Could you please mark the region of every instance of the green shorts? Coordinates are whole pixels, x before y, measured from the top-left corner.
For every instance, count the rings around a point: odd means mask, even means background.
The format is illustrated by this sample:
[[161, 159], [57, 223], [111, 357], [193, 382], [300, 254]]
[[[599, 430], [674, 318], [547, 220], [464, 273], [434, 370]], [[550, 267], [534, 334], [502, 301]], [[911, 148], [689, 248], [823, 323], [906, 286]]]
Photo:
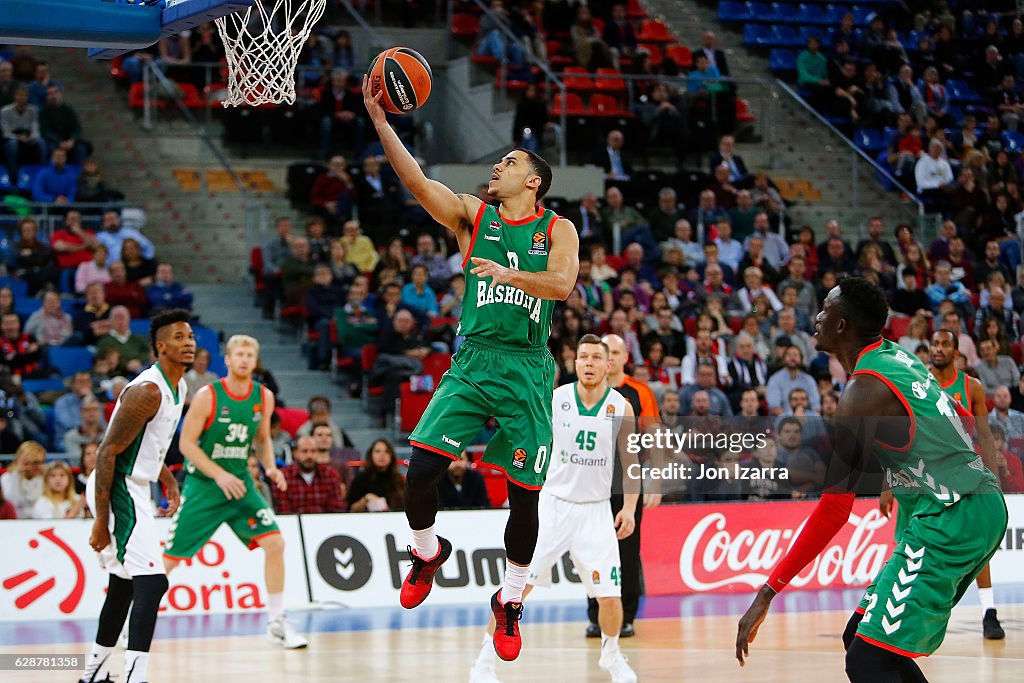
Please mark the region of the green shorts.
[[466, 448], [489, 418], [496, 417], [499, 429], [486, 447], [483, 461], [503, 470], [514, 483], [529, 489], [540, 489], [544, 483], [552, 444], [552, 396], [555, 378], [554, 359], [546, 347], [518, 348], [478, 339], [467, 339], [452, 358], [452, 366], [443, 376], [431, 400], [410, 437], [410, 444], [454, 458]]
[[272, 509], [256, 488], [250, 476], [245, 473], [246, 493], [242, 499], [228, 500], [215, 482], [204, 477], [190, 475], [185, 480], [179, 508], [172, 521], [164, 552], [165, 556], [174, 559], [187, 559], [193, 557], [215, 533], [222, 523], [227, 524], [242, 543], [250, 549], [255, 549], [261, 537], [280, 532]]
[[897, 544], [893, 554], [880, 571], [861, 604], [865, 612], [856, 633], [868, 642], [911, 657], [931, 654], [941, 645], [952, 609], [997, 550], [1004, 536], [1008, 515], [1002, 494], [994, 484], [986, 483], [974, 492], [963, 497], [958, 503], [933, 514], [917, 514], [905, 519], [906, 526], [897, 535]]

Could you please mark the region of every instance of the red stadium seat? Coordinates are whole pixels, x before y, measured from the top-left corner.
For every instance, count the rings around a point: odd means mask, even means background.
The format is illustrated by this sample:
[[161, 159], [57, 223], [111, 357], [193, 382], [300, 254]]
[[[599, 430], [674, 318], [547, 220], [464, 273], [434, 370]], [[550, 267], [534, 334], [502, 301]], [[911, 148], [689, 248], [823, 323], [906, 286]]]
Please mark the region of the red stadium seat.
[[653, 67], [657, 67], [661, 65], [663, 56], [661, 48], [659, 45], [652, 43], [640, 43], [637, 48], [646, 51], [649, 55], [649, 64]]
[[[145, 85], [141, 81], [132, 85], [129, 91], [129, 107], [140, 109], [145, 106]], [[154, 106], [161, 109], [166, 107], [168, 103], [164, 100], [155, 98], [151, 96], [150, 106]]]
[[266, 285], [263, 276], [264, 262], [263, 260], [262, 249], [259, 245], [251, 249], [250, 254], [250, 259], [249, 272], [253, 275], [256, 292], [260, 292], [264, 290]]
[[576, 66], [565, 67], [564, 84], [568, 90], [579, 92], [591, 92], [595, 87], [595, 81], [588, 71], [582, 67]]
[[294, 438], [298, 429], [309, 419], [308, 413], [305, 409], [297, 408], [287, 408], [278, 406], [274, 409], [281, 419], [281, 428], [288, 433]]
[[749, 106], [746, 100], [737, 97], [736, 102], [736, 118], [737, 122], [741, 122], [752, 123], [757, 121], [756, 117], [753, 113], [749, 111]]
[[731, 330], [734, 335], [739, 333], [742, 327], [744, 318], [739, 316], [734, 316], [729, 318], [729, 325]]
[[618, 70], [609, 68], [597, 68], [596, 73], [597, 77], [594, 82], [595, 88], [600, 91], [621, 93], [626, 91], [626, 87], [625, 82]]
[[111, 77], [115, 80], [128, 80], [128, 73], [124, 70], [123, 65], [124, 55], [120, 55], [111, 59], [110, 70]]
[[375, 344], [367, 344], [362, 347], [362, 352], [361, 356], [363, 375], [363, 398], [367, 399], [372, 396], [383, 396], [384, 387], [380, 386], [370, 387], [368, 383], [370, 373], [377, 356], [377, 348]]
[[207, 103], [200, 94], [196, 86], [190, 83], [184, 83], [178, 82], [176, 84], [180, 89], [184, 103], [189, 109], [202, 109], [206, 107]]
[[400, 429], [404, 432], [410, 432], [415, 428], [418, 421], [423, 414], [434, 392], [411, 392], [411, 382], [403, 382], [400, 387], [400, 402], [399, 406], [400, 422]]
[[671, 58], [680, 69], [689, 70], [693, 67], [692, 51], [687, 47], [682, 45], [671, 45], [664, 50], [664, 58]]
[[566, 66], [574, 64], [574, 58], [563, 54], [559, 54], [563, 46], [563, 42], [556, 40], [548, 40], [545, 42], [549, 63], [556, 70], [560, 70]]
[[641, 42], [668, 43], [672, 43], [676, 41], [675, 37], [671, 33], [666, 24], [659, 20], [652, 20], [648, 19], [641, 22], [639, 30], [637, 33], [637, 40]]
[[640, 2], [640, 0], [627, 0], [627, 17], [631, 20], [638, 20], [647, 19], [649, 15]]
[[683, 320], [684, 330], [687, 335], [691, 337], [695, 337], [696, 333], [696, 317], [688, 317]]
[[591, 95], [589, 106], [589, 113], [593, 116], [613, 116], [615, 117], [627, 115], [630, 113], [622, 107], [617, 98], [611, 95], [599, 94]]
[[462, 13], [452, 15], [450, 34], [457, 38], [467, 38], [471, 39], [475, 38], [479, 30], [479, 18], [476, 14]]
[[476, 462], [474, 467], [484, 478], [489, 498], [493, 507], [501, 509], [508, 498], [507, 479], [505, 473], [493, 466], [482, 462]]
[[449, 370], [451, 366], [452, 354], [440, 353], [430, 353], [423, 360], [423, 374], [430, 375], [434, 378], [435, 388], [439, 383], [443, 374]]
[[560, 93], [556, 94], [551, 111], [552, 117], [559, 117], [563, 110], [568, 115], [584, 115], [586, 112], [582, 100], [578, 94], [570, 92], [566, 93]]
[[902, 316], [893, 316], [889, 326], [891, 338], [898, 341], [902, 337], [906, 335], [911, 319], [910, 317]]
[[1011, 345], [1011, 353], [1013, 357], [1014, 361], [1017, 365], [1024, 363], [1024, 342], [1017, 342]]

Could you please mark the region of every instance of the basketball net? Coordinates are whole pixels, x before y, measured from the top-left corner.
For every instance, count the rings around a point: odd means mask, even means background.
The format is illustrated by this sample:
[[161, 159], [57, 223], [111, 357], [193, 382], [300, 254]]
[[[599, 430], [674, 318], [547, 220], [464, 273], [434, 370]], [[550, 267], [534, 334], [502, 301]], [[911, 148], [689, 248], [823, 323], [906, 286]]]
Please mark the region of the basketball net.
[[256, 0], [256, 4], [242, 13], [231, 14], [215, 20], [225, 47], [228, 72], [228, 96], [222, 103], [224, 107], [245, 105], [254, 106], [265, 104], [294, 104], [297, 62], [301, 50], [308, 40], [312, 27], [324, 14], [327, 0]]

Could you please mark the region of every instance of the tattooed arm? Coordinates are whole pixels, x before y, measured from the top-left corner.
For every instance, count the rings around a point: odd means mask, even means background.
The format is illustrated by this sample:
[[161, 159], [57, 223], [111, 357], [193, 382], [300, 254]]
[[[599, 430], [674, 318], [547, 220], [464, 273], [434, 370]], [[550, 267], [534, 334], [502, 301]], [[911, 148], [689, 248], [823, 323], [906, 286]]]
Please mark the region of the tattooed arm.
[[126, 450], [156, 413], [159, 408], [161, 400], [161, 390], [154, 384], [147, 382], [128, 388], [121, 397], [121, 404], [98, 449], [95, 473], [95, 519], [89, 545], [98, 553], [110, 544], [109, 522], [110, 506], [110, 490], [113, 482], [115, 461], [118, 455]]

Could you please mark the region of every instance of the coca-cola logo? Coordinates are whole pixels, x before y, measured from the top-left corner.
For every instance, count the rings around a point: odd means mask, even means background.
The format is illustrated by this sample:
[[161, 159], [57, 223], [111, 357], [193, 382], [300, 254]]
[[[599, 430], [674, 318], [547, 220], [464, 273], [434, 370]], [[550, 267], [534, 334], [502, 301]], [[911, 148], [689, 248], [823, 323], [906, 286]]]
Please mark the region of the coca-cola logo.
[[[727, 516], [719, 511], [703, 516], [693, 527], [682, 544], [679, 560], [679, 575], [686, 588], [696, 592], [711, 591], [736, 584], [757, 588], [764, 584], [773, 568], [784, 556], [799, 535], [805, 522], [796, 527], [729, 530]], [[867, 584], [882, 567], [889, 553], [889, 541], [884, 538], [875, 539], [875, 532], [887, 525], [888, 520], [874, 508], [862, 515], [851, 513], [847, 525], [815, 560], [790, 582], [793, 587], [829, 587], [838, 581], [842, 585]]]

